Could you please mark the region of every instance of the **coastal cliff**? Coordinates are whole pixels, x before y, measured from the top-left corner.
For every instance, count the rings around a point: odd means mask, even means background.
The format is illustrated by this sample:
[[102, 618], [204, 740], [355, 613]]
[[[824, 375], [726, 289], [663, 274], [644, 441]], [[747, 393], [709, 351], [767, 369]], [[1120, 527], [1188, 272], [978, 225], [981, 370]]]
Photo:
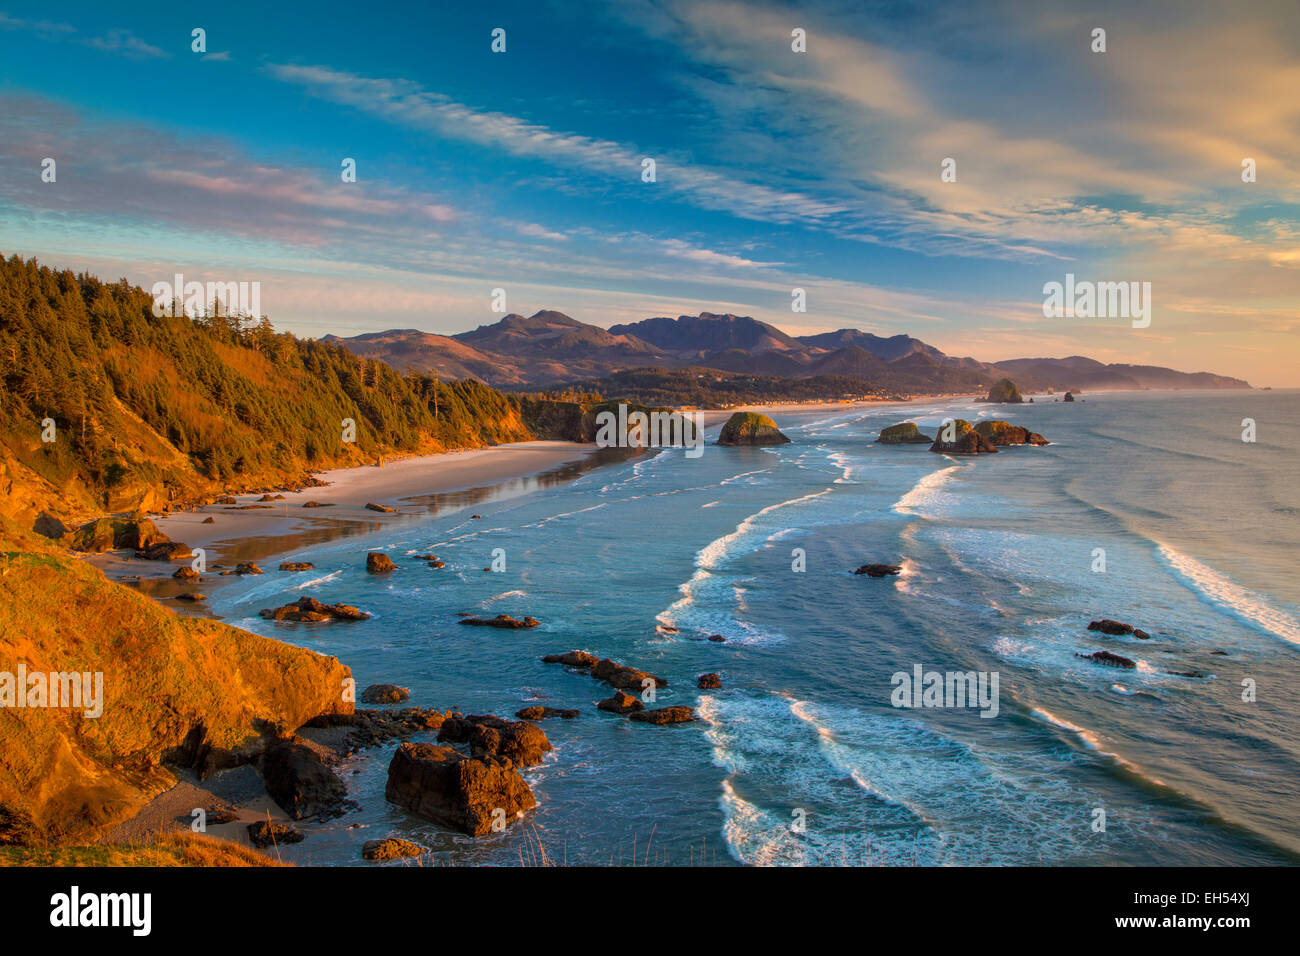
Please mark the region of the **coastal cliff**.
[[[176, 780], [168, 765], [191, 767], [201, 774], [254, 759], [267, 743], [321, 715], [350, 713], [353, 706], [342, 693], [351, 671], [337, 660], [209, 620], [176, 616], [129, 587], [109, 582], [98, 570], [48, 547], [5, 522], [0, 527], [0, 714], [0, 845], [84, 840], [129, 817]], [[38, 701], [34, 690], [17, 687], [16, 675], [72, 674], [103, 675], [96, 700], [88, 678], [78, 707], [61, 706], [53, 680]], [[16, 707], [15, 690], [25, 694], [24, 704], [45, 705]]]

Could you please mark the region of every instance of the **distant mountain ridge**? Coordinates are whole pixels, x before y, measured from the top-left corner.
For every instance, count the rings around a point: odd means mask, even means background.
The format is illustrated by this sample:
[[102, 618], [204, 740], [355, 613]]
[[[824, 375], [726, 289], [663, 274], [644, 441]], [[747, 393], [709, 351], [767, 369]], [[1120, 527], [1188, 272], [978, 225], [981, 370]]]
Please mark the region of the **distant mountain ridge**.
[[1104, 363], [1083, 357], [1010, 359], [993, 363], [951, 356], [921, 340], [904, 334], [882, 336], [852, 328], [796, 337], [750, 316], [704, 312], [696, 316], [658, 317], [603, 328], [579, 321], [556, 310], [542, 310], [531, 316], [512, 314], [467, 332], [446, 336], [410, 330], [393, 330], [345, 338], [325, 336], [364, 357], [381, 360], [400, 370], [457, 378], [472, 377], [500, 387], [551, 386], [592, 382], [635, 369], [713, 369], [730, 373], [795, 379], [858, 380], [875, 393], [973, 393], [1004, 377], [1013, 377], [1022, 389], [1250, 388], [1244, 380], [1203, 372], [1187, 373], [1161, 367]]

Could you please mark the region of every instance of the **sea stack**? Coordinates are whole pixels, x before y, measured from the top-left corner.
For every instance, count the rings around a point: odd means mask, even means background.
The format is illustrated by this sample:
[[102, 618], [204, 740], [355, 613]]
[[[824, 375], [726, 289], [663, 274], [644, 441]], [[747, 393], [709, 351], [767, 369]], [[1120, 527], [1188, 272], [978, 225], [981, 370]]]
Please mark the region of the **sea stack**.
[[938, 436], [930, 448], [931, 452], [951, 454], [969, 454], [996, 453], [997, 449], [989, 439], [973, 428], [968, 421], [958, 419], [940, 426]]
[[752, 412], [736, 412], [728, 420], [723, 427], [716, 444], [723, 446], [772, 445], [789, 443], [790, 439], [781, 433], [772, 419], [764, 415]]
[[1023, 398], [1016, 384], [1008, 378], [1004, 378], [993, 384], [990, 388], [985, 401], [991, 403], [1023, 403]]
[[931, 443], [933, 439], [921, 433], [914, 422], [904, 422], [896, 425], [889, 426], [881, 430], [877, 443], [888, 444], [908, 444]]

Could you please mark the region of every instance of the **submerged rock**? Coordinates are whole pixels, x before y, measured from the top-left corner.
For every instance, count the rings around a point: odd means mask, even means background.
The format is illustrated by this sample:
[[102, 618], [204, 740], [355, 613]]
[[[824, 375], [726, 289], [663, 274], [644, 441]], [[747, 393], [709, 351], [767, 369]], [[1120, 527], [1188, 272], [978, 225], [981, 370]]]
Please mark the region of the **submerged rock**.
[[883, 428], [876, 442], [884, 444], [897, 444], [930, 443], [933, 439], [922, 434], [914, 422], [905, 422]]
[[692, 707], [678, 705], [631, 713], [631, 719], [637, 721], [660, 725], [681, 723], [693, 721], [697, 719]]
[[869, 563], [861, 566], [855, 571], [855, 575], [865, 575], [875, 578], [880, 578], [889, 575], [897, 575], [901, 573], [902, 567], [893, 565], [876, 563]]
[[789, 443], [790, 439], [781, 433], [772, 419], [764, 415], [752, 412], [736, 412], [725, 422], [716, 444], [723, 446], [741, 446], [768, 445]]
[[484, 626], [509, 629], [519, 629], [539, 626], [540, 622], [533, 617], [526, 617], [521, 620], [516, 619], [505, 614], [500, 614], [493, 618], [466, 617], [461, 619], [458, 624], [474, 626]]
[[1104, 665], [1128, 669], [1136, 668], [1136, 663], [1129, 659], [1103, 650], [1089, 654], [1085, 654], [1076, 652], [1075, 657], [1091, 660]]
[[1088, 626], [1088, 630], [1096, 631], [1113, 636], [1131, 635], [1143, 640], [1150, 639], [1150, 635], [1145, 631], [1124, 623], [1110, 619], [1094, 620]]
[[533, 793], [508, 759], [467, 757], [450, 747], [406, 742], [399, 746], [390, 763], [385, 794], [387, 799], [434, 822], [477, 837], [491, 832], [494, 818], [514, 819], [537, 804]]

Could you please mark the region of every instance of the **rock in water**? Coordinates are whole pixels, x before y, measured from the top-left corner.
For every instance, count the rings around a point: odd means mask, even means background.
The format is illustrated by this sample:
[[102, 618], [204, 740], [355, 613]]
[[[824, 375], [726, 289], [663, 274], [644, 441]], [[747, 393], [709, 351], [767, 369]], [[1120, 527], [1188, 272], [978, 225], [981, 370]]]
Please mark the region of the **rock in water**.
[[541, 729], [525, 721], [507, 721], [493, 715], [469, 715], [448, 718], [442, 723], [438, 735], [438, 742], [468, 743], [472, 756], [479, 758], [494, 757], [507, 759], [513, 764], [528, 766], [541, 763], [545, 754], [554, 748]]
[[367, 841], [363, 844], [362, 855], [365, 860], [384, 861], [407, 857], [419, 856], [425, 852], [424, 848], [412, 842], [397, 838], [390, 837], [385, 839]]
[[901, 566], [875, 563], [869, 563], [860, 567], [855, 571], [855, 575], [865, 575], [875, 578], [880, 578], [889, 575], [899, 575], [902, 569]]
[[1088, 659], [1100, 664], [1127, 669], [1132, 669], [1136, 667], [1135, 662], [1127, 658], [1103, 650], [1089, 654], [1075, 653], [1076, 658]]
[[917, 425], [912, 422], [904, 422], [883, 428], [876, 442], [886, 444], [898, 444], [929, 443], [934, 440], [920, 432]]
[[995, 446], [1020, 445], [1026, 444], [1035, 445], [1045, 445], [1050, 444], [1044, 437], [1023, 427], [1012, 425], [1005, 421], [981, 421], [974, 426], [976, 431], [986, 438]]
[[699, 676], [697, 680], [697, 685], [698, 689], [720, 689], [722, 685], [720, 675], [716, 673], [707, 673]]
[[660, 725], [680, 723], [693, 721], [697, 719], [692, 707], [678, 705], [642, 711], [631, 714], [631, 719], [637, 721]]
[[602, 710], [622, 714], [643, 710], [643, 705], [639, 698], [621, 691], [616, 691], [612, 697], [597, 702], [597, 708]]
[[1063, 399], [1064, 402], [1074, 402], [1075, 400], [1073, 394], [1070, 392], [1066, 392]]
[[[969, 454], [996, 453], [997, 449], [989, 439], [974, 429], [968, 421], [959, 419], [941, 426], [935, 441], [930, 448], [931, 452], [950, 454]], [[952, 441], [945, 440], [950, 431], [954, 436]]]
[[381, 552], [371, 552], [367, 554], [366, 567], [367, 572], [372, 573], [383, 573], [390, 572], [397, 569], [397, 568], [388, 556]]
[[1008, 378], [1003, 378], [991, 386], [985, 401], [992, 403], [1023, 403], [1023, 398], [1016, 384]]
[[781, 433], [772, 419], [764, 415], [751, 412], [736, 412], [725, 423], [717, 440], [718, 445], [727, 446], [771, 445], [789, 443], [790, 439]]
[[537, 705], [524, 708], [516, 712], [516, 717], [522, 720], [536, 721], [556, 717], [564, 719], [576, 719], [579, 715], [579, 711], [575, 709], [564, 709]]
[[365, 688], [361, 695], [361, 700], [366, 703], [387, 704], [399, 703], [408, 699], [411, 694], [408, 689], [392, 684], [374, 684]]
[[463, 625], [492, 627], [507, 629], [519, 629], [530, 628], [539, 626], [540, 622], [529, 615], [520, 620], [516, 619], [505, 614], [499, 614], [493, 618], [484, 618], [470, 617], [462, 618], [458, 623]]
[[484, 835], [492, 831], [494, 810], [503, 810], [506, 822], [535, 806], [537, 801], [528, 786], [509, 761], [496, 758], [479, 759], [465, 756], [452, 748], [406, 742], [400, 745], [390, 763], [385, 794], [387, 799], [425, 818], [474, 836]]
[[1097, 621], [1092, 621], [1088, 626], [1088, 630], [1096, 631], [1113, 636], [1131, 635], [1143, 640], [1149, 639], [1150, 635], [1144, 631], [1127, 624], [1110, 619], [1102, 619]]
[[365, 504], [365, 508], [372, 511], [383, 513], [396, 513], [398, 509], [372, 502]]

